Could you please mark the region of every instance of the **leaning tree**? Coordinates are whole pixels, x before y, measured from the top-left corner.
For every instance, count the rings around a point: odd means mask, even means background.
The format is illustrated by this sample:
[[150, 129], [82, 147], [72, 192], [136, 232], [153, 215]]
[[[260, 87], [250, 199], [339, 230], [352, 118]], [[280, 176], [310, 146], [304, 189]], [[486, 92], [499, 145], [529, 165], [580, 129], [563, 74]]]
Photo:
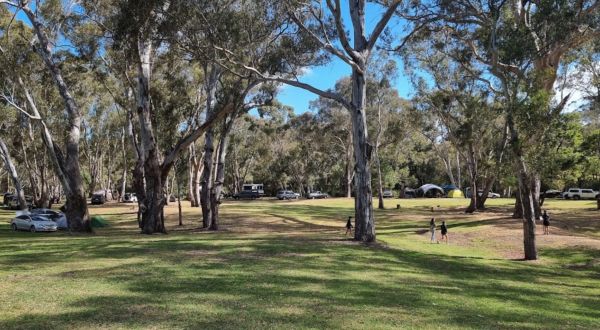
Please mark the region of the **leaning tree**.
[[[30, 26], [34, 36], [31, 41], [31, 45], [43, 61], [46, 69], [50, 74], [62, 100], [67, 118], [67, 123], [65, 127], [66, 135], [65, 150], [61, 149], [53, 140], [48, 130], [43, 127], [44, 140], [55, 171], [61, 182], [66, 195], [66, 213], [69, 225], [70, 231], [88, 232], [92, 231], [88, 213], [87, 202], [84, 192], [79, 155], [81, 132], [81, 110], [73, 94], [72, 89], [63, 73], [62, 62], [66, 56], [59, 56], [55, 51], [54, 46], [59, 38], [67, 38], [63, 32], [65, 18], [73, 14], [72, 7], [64, 8], [62, 3], [50, 1], [46, 2], [37, 1], [34, 7], [28, 0], [0, 0], [0, 4], [4, 4], [14, 13], [19, 12], [23, 13]], [[30, 118], [41, 119], [26, 91], [28, 87], [22, 84], [22, 80], [18, 75], [13, 78], [23, 91], [34, 114], [27, 113]]]

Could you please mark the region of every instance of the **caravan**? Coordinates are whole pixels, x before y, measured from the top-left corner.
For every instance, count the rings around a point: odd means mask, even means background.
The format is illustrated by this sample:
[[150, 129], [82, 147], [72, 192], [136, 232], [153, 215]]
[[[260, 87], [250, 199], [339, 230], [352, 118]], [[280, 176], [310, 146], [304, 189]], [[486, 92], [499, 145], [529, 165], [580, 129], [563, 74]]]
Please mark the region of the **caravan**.
[[258, 184], [252, 183], [250, 184], [244, 184], [242, 190], [246, 192], [257, 192], [259, 197], [263, 197], [265, 195], [264, 190], [263, 184]]

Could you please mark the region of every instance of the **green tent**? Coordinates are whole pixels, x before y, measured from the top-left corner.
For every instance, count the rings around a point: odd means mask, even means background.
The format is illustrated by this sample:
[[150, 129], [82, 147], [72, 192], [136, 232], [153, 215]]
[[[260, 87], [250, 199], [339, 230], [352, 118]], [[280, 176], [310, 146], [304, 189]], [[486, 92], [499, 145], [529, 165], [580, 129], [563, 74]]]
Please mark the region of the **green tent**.
[[461, 190], [457, 189], [455, 189], [448, 192], [448, 197], [451, 198], [464, 198], [464, 196]]

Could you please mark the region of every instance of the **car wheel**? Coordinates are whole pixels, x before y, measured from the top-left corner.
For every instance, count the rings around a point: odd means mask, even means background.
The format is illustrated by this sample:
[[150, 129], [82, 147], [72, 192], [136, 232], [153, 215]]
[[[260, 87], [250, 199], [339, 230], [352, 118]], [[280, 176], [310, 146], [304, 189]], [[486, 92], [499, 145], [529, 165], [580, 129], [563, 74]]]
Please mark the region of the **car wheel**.
[[30, 231], [33, 233], [37, 232], [36, 231], [35, 225], [34, 227], [33, 224], [30, 228]]
[[572, 197], [574, 198], [572, 199], [579, 200], [580, 198], [580, 196], [576, 195]]
[[17, 225], [13, 223], [11, 226], [11, 227], [13, 231], [17, 231]]

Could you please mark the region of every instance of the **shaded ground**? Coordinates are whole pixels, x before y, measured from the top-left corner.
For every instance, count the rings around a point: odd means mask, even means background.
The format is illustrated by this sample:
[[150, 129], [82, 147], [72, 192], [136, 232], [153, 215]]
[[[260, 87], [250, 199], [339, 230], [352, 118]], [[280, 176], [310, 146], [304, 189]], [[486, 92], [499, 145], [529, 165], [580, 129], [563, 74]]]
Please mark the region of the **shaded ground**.
[[[7, 222], [11, 213], [0, 210], [0, 301], [4, 302], [0, 315], [0, 329], [21, 328], [63, 329], [68, 328], [365, 328], [600, 328], [600, 221], [591, 201], [547, 202], [553, 225], [550, 236], [538, 236], [541, 260], [533, 263], [509, 260], [521, 257], [521, 223], [508, 217], [510, 200], [493, 200], [490, 212], [467, 216], [460, 210], [466, 200], [386, 200], [391, 209], [376, 212], [379, 245], [362, 246], [343, 237], [345, 221], [353, 212], [351, 199], [332, 200], [227, 202], [222, 206], [223, 230], [217, 233], [198, 230], [199, 209], [185, 208], [185, 226], [177, 227], [176, 206], [167, 207], [169, 235], [137, 235], [134, 210], [128, 205], [109, 205], [91, 208], [91, 213], [104, 215], [111, 227], [99, 229], [94, 236], [71, 236], [65, 233], [35, 234], [9, 231]], [[450, 244], [430, 244], [426, 230], [430, 216], [446, 220], [450, 228]]]

